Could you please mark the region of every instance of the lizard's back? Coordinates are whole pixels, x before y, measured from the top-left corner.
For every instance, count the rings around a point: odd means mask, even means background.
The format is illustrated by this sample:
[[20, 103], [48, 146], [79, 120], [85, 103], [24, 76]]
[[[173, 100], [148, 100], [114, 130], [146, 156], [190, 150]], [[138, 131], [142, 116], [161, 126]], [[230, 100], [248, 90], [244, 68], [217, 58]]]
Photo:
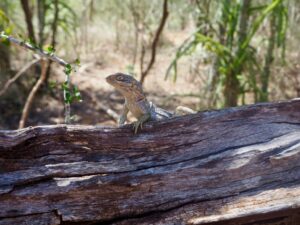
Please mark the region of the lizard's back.
[[[125, 74], [118, 73], [111, 75], [106, 78], [107, 82], [113, 86], [119, 91], [121, 92], [125, 99], [125, 102], [122, 114], [120, 117], [119, 124], [124, 124], [127, 118], [128, 110], [139, 120], [134, 123], [135, 133], [137, 132], [137, 128], [143, 123], [149, 120], [156, 121], [163, 120], [175, 116], [176, 113], [172, 113], [156, 106], [151, 102], [148, 101], [143, 91], [142, 86], [138, 81], [131, 76]], [[193, 112], [190, 108], [188, 113]], [[186, 107], [177, 108], [183, 109]]]
[[165, 119], [170, 118], [174, 116], [174, 114], [164, 109], [158, 107], [151, 102], [148, 104], [150, 104], [151, 114], [151, 120], [156, 121]]

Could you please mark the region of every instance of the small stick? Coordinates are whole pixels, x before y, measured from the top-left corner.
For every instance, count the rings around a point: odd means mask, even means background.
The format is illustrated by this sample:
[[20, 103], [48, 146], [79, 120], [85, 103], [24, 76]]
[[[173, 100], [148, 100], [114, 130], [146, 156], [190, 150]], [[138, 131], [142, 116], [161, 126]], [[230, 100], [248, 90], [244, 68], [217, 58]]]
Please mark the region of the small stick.
[[6, 82], [3, 88], [0, 92], [0, 96], [2, 96], [7, 90], [10, 86], [12, 84], [23, 74], [30, 68], [38, 62], [40, 61], [40, 59], [36, 59], [30, 62], [19, 71], [14, 75], [16, 76], [14, 76]]
[[35, 52], [43, 57], [45, 57], [65, 67], [66, 65], [67, 67], [68, 63], [62, 59], [41, 49], [37, 48], [36, 48], [30, 44], [26, 42], [21, 41], [10, 36], [3, 34], [0, 33], [0, 38], [8, 40], [10, 42]]
[[44, 82], [46, 78], [47, 66], [49, 62], [48, 62], [45, 60], [41, 60], [41, 66], [42, 68], [41, 75], [28, 96], [25, 104], [23, 109], [21, 118], [19, 122], [19, 129], [24, 128], [25, 124], [29, 114], [33, 101], [34, 98], [37, 92], [41, 86]]

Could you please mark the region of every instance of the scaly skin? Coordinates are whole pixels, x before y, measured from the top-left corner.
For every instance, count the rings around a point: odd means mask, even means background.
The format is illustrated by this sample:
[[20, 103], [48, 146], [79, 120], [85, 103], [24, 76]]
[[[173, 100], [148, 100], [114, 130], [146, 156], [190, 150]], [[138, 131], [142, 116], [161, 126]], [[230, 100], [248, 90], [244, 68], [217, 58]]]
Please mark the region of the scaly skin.
[[[119, 125], [123, 125], [127, 119], [127, 115], [129, 111], [133, 114], [137, 121], [133, 123], [134, 133], [136, 134], [139, 127], [142, 128], [143, 123], [150, 120], [155, 121], [166, 119], [175, 116], [174, 114], [165, 110], [155, 106], [155, 105], [148, 101], [143, 91], [142, 86], [138, 81], [131, 76], [121, 73], [117, 73], [107, 76], [106, 80], [109, 84], [113, 86], [124, 96], [125, 100], [125, 104], [124, 104], [122, 113], [118, 121]], [[193, 113], [194, 111], [187, 108], [186, 111], [189, 113]], [[186, 107], [180, 107], [181, 110]]]

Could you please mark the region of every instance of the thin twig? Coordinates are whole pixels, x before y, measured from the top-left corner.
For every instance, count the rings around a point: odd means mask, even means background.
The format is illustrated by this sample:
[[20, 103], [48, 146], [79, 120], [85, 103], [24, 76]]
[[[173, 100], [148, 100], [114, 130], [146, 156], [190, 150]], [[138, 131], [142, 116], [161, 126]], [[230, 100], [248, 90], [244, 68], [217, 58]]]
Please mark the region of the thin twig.
[[112, 109], [104, 104], [103, 104], [100, 102], [99, 101], [95, 96], [92, 96], [92, 101], [94, 105], [96, 110], [100, 110], [104, 112], [116, 122], [118, 122], [119, 119], [119, 115]]
[[26, 122], [28, 117], [29, 112], [31, 108], [33, 101], [34, 98], [37, 92], [45, 80], [46, 78], [46, 74], [48, 62], [44, 60], [41, 60], [41, 65], [42, 69], [40, 78], [38, 80], [32, 89], [30, 93], [27, 98], [26, 102], [23, 109], [21, 118], [19, 122], [19, 129], [24, 128]]
[[[54, 55], [40, 49], [36, 48], [28, 43], [19, 40], [7, 35], [0, 33], [0, 38], [5, 39], [9, 41], [26, 49], [28, 49], [37, 53], [43, 57], [49, 58], [51, 60], [65, 67], [69, 64], [68, 63], [62, 59]], [[41, 76], [34, 87], [33, 88], [27, 99], [26, 103], [23, 110], [22, 117], [19, 124], [19, 127], [24, 127], [26, 120], [27, 120], [29, 108], [31, 107], [32, 102], [30, 102], [36, 93], [40, 86], [44, 81], [43, 73], [42, 72]], [[107, 114], [115, 120], [118, 121], [118, 117], [117, 113], [107, 107], [103, 106], [99, 107]], [[65, 122], [71, 121], [70, 120], [70, 105], [69, 103], [65, 103]], [[69, 84], [70, 80], [70, 76], [66, 76], [66, 80], [64, 81]], [[29, 96], [33, 94], [33, 97]]]
[[[145, 48], [144, 39], [143, 41], [142, 39], [141, 47], [140, 62], [140, 69], [141, 73], [144, 69], [143, 70], [144, 66], [144, 62], [145, 52]], [[141, 38], [143, 39], [143, 37]]]
[[136, 8], [133, 3], [133, 0], [130, 0], [129, 8], [130, 8], [133, 19], [134, 29], [135, 27], [134, 34], [134, 44], [133, 61], [133, 66], [135, 66], [137, 56], [138, 52], [138, 48], [139, 34], [139, 24], [140, 16], [136, 9]]
[[26, 42], [22, 41], [19, 40], [10, 36], [3, 34], [0, 33], [0, 38], [7, 40], [10, 42], [35, 52], [43, 57], [49, 58], [51, 60], [58, 63], [59, 64], [65, 67], [66, 65], [67, 67], [68, 63], [62, 59], [58, 57], [51, 53], [51, 54], [41, 49], [37, 48]]
[[159, 38], [161, 34], [169, 14], [168, 9], [168, 0], [164, 0], [163, 7], [163, 13], [161, 21], [157, 30], [154, 38], [152, 43], [151, 50], [151, 58], [149, 63], [145, 71], [141, 71], [141, 82], [143, 85], [144, 80], [146, 76], [149, 72], [153, 65], [155, 61], [157, 44], [158, 44]]
[[[52, 53], [49, 53], [26, 42], [22, 41], [19, 40], [7, 35], [0, 33], [0, 38], [4, 39], [10, 42], [20, 46], [28, 50], [35, 52], [41, 56], [45, 58], [47, 58], [65, 67], [69, 65], [69, 64], [62, 59], [56, 56]], [[40, 86], [44, 81], [44, 77], [42, 77], [43, 73], [29, 95], [26, 103], [23, 110], [22, 117], [19, 124], [19, 127], [23, 127], [28, 116], [28, 112], [30, 107], [31, 107], [32, 102], [30, 102], [34, 97], [36, 91], [34, 91], [34, 90], [36, 86], [38, 90]], [[70, 103], [68, 102], [66, 103], [65, 104], [65, 121], [67, 124], [70, 123], [70, 117], [71, 119], [70, 112]], [[70, 89], [70, 78], [69, 74], [67, 74], [65, 80], [68, 89]], [[66, 91], [64, 88], [64, 97], [66, 100]], [[26, 109], [27, 105], [28, 104], [29, 104], [28, 109]], [[33, 97], [29, 96], [33, 93]], [[49, 65], [48, 63], [45, 65]]]
[[99, 107], [97, 108], [105, 112], [106, 114], [117, 122], [118, 122], [119, 118], [119, 116], [115, 111], [103, 104], [99, 104], [99, 102], [97, 107]]
[[30, 68], [38, 62], [40, 61], [40, 59], [36, 59], [34, 60], [29, 63], [24, 67], [14, 76], [6, 82], [4, 86], [0, 92], [0, 96], [2, 96], [7, 90], [10, 86], [12, 84], [23, 74]]
[[[55, 0], [54, 3], [54, 8], [55, 12], [54, 13], [54, 17], [52, 25], [52, 36], [51, 45], [55, 50], [56, 44], [56, 39], [57, 27], [57, 23], [59, 16], [58, 0]], [[52, 61], [50, 61], [48, 65], [47, 71], [46, 74], [46, 83], [48, 83], [48, 81], [50, 74]]]
[[170, 95], [165, 98], [164, 99], [162, 103], [162, 105], [164, 105], [170, 101], [171, 100], [177, 97], [183, 98], [185, 97], [189, 97], [200, 98], [201, 96], [200, 94], [188, 93], [184, 94], [174, 94]]

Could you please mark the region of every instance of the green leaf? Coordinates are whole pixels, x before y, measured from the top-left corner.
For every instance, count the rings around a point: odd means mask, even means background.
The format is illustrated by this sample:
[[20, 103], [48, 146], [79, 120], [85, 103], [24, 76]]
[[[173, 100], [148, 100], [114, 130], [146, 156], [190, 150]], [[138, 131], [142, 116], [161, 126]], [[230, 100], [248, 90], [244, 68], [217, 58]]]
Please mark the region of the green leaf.
[[266, 5], [258, 5], [260, 6], [256, 6], [252, 7], [249, 9], [250, 13], [257, 11], [259, 12], [266, 8], [268, 6]]
[[70, 75], [72, 71], [72, 66], [69, 64], [68, 63], [65, 67], [65, 68], [64, 72], [68, 75]]
[[128, 74], [134, 76], [135, 77], [137, 75], [134, 70], [134, 65], [130, 64], [126, 65], [126, 70]]
[[75, 11], [66, 3], [62, 1], [57, 2], [63, 7], [60, 8], [65, 9], [72, 15], [73, 19], [76, 19], [77, 17], [77, 15]]
[[81, 59], [77, 58], [74, 63], [78, 66], [80, 66], [80, 60]]
[[273, 0], [273, 2], [264, 10], [262, 12], [259, 17], [255, 19], [247, 37], [246, 38], [246, 39], [242, 45], [242, 49], [245, 49], [249, 44], [252, 38], [268, 14], [270, 14], [274, 8], [278, 6], [278, 4], [282, 1], [280, 0]]
[[28, 42], [33, 48], [37, 49], [41, 49], [41, 46], [38, 46], [32, 38], [30, 38], [29, 37]]
[[73, 97], [69, 91], [65, 91], [64, 96], [64, 102], [70, 104], [72, 103]]
[[49, 81], [49, 86], [52, 90], [53, 89], [56, 87], [57, 83], [56, 81]]
[[9, 24], [9, 19], [8, 18], [2, 10], [0, 8], [0, 25], [4, 25]]
[[[0, 42], [7, 46], [11, 45], [10, 44], [10, 42], [6, 36], [1, 36]], [[4, 31], [3, 32], [2, 30], [1, 35], [6, 35]]]
[[76, 86], [74, 86], [73, 90], [75, 99], [80, 102], [82, 102], [82, 97], [80, 92], [79, 91], [78, 87]]
[[52, 46], [48, 46], [46, 49], [47, 53], [51, 55], [55, 52], [55, 48]]
[[13, 27], [9, 26], [5, 28], [5, 32], [8, 36], [9, 35], [12, 33], [12, 28]]
[[65, 91], [69, 91], [68, 83], [66, 80], [63, 84], [62, 82], [62, 86], [61, 84], [63, 90]]
[[17, 35], [20, 39], [24, 40], [24, 36], [20, 33], [17, 34]]

